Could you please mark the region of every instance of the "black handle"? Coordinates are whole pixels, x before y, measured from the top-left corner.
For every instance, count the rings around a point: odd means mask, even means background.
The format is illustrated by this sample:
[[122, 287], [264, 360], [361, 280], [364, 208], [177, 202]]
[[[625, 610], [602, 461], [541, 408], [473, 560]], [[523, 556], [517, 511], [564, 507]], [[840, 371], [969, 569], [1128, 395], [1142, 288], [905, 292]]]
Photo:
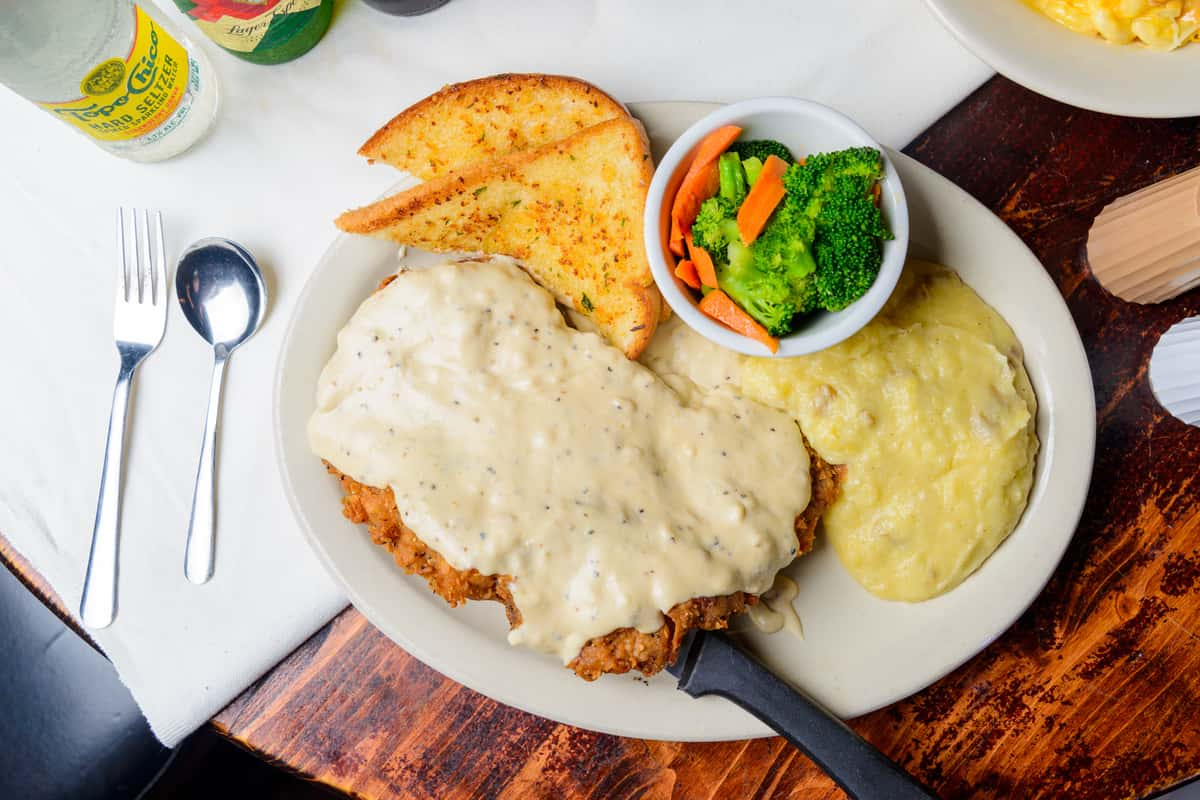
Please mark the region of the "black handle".
[[698, 636], [686, 655], [687, 663], [678, 687], [693, 696], [715, 694], [731, 700], [770, 726], [807, 755], [852, 797], [862, 800], [932, 800], [933, 795], [880, 751], [811, 699], [794, 689], [722, 635], [708, 633]]

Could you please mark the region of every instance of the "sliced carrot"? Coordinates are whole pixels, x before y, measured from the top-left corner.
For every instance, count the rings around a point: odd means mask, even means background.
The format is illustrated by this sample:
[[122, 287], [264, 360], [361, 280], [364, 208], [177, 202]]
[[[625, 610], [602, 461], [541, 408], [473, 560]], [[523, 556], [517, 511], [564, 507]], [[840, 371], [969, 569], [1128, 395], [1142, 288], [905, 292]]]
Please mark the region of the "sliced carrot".
[[697, 146], [689, 172], [696, 170], [716, 161], [723, 154], [742, 132], [740, 127], [732, 125], [727, 125], [716, 129], [708, 134]]
[[710, 292], [700, 300], [699, 308], [702, 312], [738, 333], [762, 343], [773, 353], [778, 352], [779, 340], [769, 335], [765, 328], [752, 318], [723, 292], [718, 289]]
[[788, 164], [777, 156], [770, 155], [765, 162], [758, 178], [738, 211], [737, 224], [744, 243], [748, 246], [755, 240], [765, 226], [769, 218], [786, 193], [782, 179]]
[[737, 126], [727, 125], [710, 132], [697, 146], [684, 177], [673, 199], [671, 209], [671, 231], [668, 244], [671, 251], [680, 256], [684, 256], [683, 237], [689, 231], [703, 201], [713, 196], [719, 187], [719, 177], [716, 167], [717, 160], [741, 133], [742, 129]]
[[682, 182], [673, 202], [670, 248], [676, 255], [684, 256], [683, 237], [689, 232], [703, 202], [716, 194], [719, 188], [719, 169], [715, 160], [697, 169], [690, 169]]
[[708, 286], [716, 288], [718, 284], [714, 263], [709, 253], [701, 247], [695, 245], [690, 232], [685, 237], [687, 249], [702, 284]]
[[672, 211], [669, 237], [668, 242], [669, 249], [675, 256], [682, 256], [686, 255], [684, 240], [684, 236], [681, 230], [678, 220], [673, 211]]
[[872, 187], [871, 193], [873, 198], [874, 203], [877, 207], [880, 205], [882, 192], [880, 183], [876, 182]]
[[699, 290], [702, 285], [696, 268], [694, 262], [684, 258], [676, 267], [674, 273], [676, 276], [692, 289]]

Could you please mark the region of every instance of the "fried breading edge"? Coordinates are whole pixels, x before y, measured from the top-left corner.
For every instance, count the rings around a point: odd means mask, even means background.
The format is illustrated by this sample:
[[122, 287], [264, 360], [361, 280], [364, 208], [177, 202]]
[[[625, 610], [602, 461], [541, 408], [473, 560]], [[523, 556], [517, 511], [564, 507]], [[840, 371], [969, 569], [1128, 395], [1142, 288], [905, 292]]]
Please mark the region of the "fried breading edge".
[[[431, 590], [454, 607], [468, 600], [490, 600], [503, 603], [511, 628], [521, 624], [521, 616], [509, 590], [510, 575], [483, 575], [476, 570], [459, 571], [404, 525], [390, 488], [384, 489], [360, 484], [325, 461], [328, 471], [338, 477], [343, 489], [343, 513], [351, 522], [366, 523], [373, 541], [389, 550], [400, 569], [425, 578]], [[650, 677], [675, 660], [684, 637], [692, 629], [718, 630], [727, 628], [730, 618], [758, 602], [758, 597], [741, 591], [726, 596], [693, 598], [676, 605], [665, 614], [663, 626], [650, 634], [626, 627], [588, 641], [568, 667], [585, 680], [594, 680], [602, 674], [621, 674], [635, 669]], [[808, 507], [796, 518], [797, 558], [811, 550], [817, 525], [823, 513], [837, 498], [845, 467], [829, 465], [804, 441], [809, 453], [812, 494]]]

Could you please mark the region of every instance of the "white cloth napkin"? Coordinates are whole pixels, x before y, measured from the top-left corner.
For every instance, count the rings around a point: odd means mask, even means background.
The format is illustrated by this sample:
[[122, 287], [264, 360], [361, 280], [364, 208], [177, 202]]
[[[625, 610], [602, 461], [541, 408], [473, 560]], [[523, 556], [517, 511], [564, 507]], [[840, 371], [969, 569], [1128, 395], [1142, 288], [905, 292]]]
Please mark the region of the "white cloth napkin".
[[[92, 525], [109, 400], [117, 366], [111, 335], [115, 208], [119, 205], [162, 210], [171, 260], [191, 241], [210, 234], [234, 238], [255, 254], [265, 270], [272, 301], [263, 328], [229, 363], [218, 455], [218, 546], [215, 578], [207, 586], [192, 586], [182, 575], [183, 549], [210, 370], [210, 351], [172, 307], [164, 341], [136, 375], [126, 462], [118, 620], [95, 635], [162, 741], [171, 746], [196, 728], [333, 616], [347, 601], [301, 538], [285, 500], [270, 433], [272, 376], [282, 333], [308, 272], [335, 235], [334, 215], [377, 196], [398, 178], [385, 166], [369, 166], [354, 154], [359, 144], [395, 112], [446, 83], [503, 71], [536, 71], [582, 75], [626, 102], [661, 99], [729, 100], [772, 94], [804, 96], [830, 103], [856, 118], [888, 145], [904, 144], [991, 74], [932, 20], [920, 0], [837, 0], [823, 4], [777, 0], [733, 7], [722, 1], [524, 0], [518, 3], [454, 0], [439, 11], [419, 18], [388, 17], [352, 0], [341, 4], [330, 31], [313, 52], [287, 65], [264, 67], [241, 62], [204, 41], [219, 74], [223, 108], [210, 136], [186, 155], [154, 166], [114, 159], [10, 92], [0, 90], [0, 335], [5, 343], [0, 399], [0, 530], [74, 609], [79, 602]], [[203, 39], [173, 7], [160, 0], [172, 21]]]

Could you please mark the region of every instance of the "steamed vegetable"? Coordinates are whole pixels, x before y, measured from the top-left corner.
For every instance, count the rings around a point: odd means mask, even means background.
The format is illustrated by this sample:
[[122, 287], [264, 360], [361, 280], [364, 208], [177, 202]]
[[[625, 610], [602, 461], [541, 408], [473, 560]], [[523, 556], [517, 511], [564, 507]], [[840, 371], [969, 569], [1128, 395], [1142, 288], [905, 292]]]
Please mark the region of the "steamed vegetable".
[[795, 308], [795, 315], [806, 314], [818, 308], [818, 294], [815, 277], [817, 265], [811, 250], [811, 236], [812, 226], [805, 220], [777, 214], [754, 245], [755, 266], [760, 272], [780, 275], [785, 278], [791, 291], [791, 301]]
[[[882, 153], [869, 147], [813, 155], [797, 163], [784, 145], [767, 140], [725, 142], [726, 151], [713, 157], [711, 146], [730, 136], [728, 129], [720, 129], [703, 142], [683, 184], [689, 185], [687, 199], [677, 199], [679, 231], [688, 259], [675, 272], [689, 287], [693, 269], [709, 315], [766, 343], [755, 329], [729, 311], [727, 304], [738, 310], [771, 341], [793, 331], [804, 315], [819, 309], [841, 310], [862, 296], [872, 286], [882, 262], [882, 241], [892, 238], [879, 208]], [[708, 161], [702, 174], [696, 166], [701, 155]]]
[[[717, 195], [704, 203], [692, 229], [695, 244], [716, 255], [716, 284], [772, 335], [783, 336], [793, 329], [796, 316], [815, 309], [817, 293], [813, 276], [816, 266], [809, 248], [815, 227], [808, 218], [796, 219], [790, 214], [765, 212], [768, 221], [760, 236], [748, 245], [742, 237], [741, 216], [732, 204]], [[782, 197], [783, 189], [781, 178], [786, 167], [779, 158], [768, 157], [773, 177], [762, 177], [751, 193], [761, 192], [772, 182], [778, 182], [778, 188], [771, 193]]]
[[718, 289], [707, 293], [699, 303], [699, 308], [702, 312], [725, 325], [736, 332], [762, 343], [773, 353], [778, 351], [778, 340], [770, 335], [754, 320], [722, 291]]
[[763, 165], [763, 161], [755, 157], [753, 157], [742, 160], [743, 169], [746, 175], [746, 179], [749, 186], [753, 187], [757, 181], [761, 173]]
[[736, 228], [736, 219], [737, 207], [716, 195], [703, 203], [694, 221], [690, 232], [695, 244], [711, 253], [723, 252], [728, 244], [727, 230], [721, 226], [728, 220], [733, 220]]
[[688, 286], [693, 289], [697, 290], [701, 289], [702, 285], [697, 270], [693, 261], [686, 259], [679, 261], [673, 273]]
[[715, 254], [716, 284], [773, 336], [787, 335], [793, 328], [796, 316], [814, 309], [817, 295], [814, 280], [816, 266], [808, 247], [813, 228], [812, 223], [796, 225], [789, 217], [776, 214], [752, 246], [744, 243], [736, 218], [718, 216], [729, 207], [715, 198], [705, 203], [693, 229], [693, 236], [702, 237], [710, 252]]
[[683, 242], [703, 202], [715, 194], [719, 186], [719, 174], [715, 161], [696, 169], [690, 169], [683, 180], [675, 197], [671, 214], [671, 237], [668, 247], [677, 255], [684, 255]]
[[736, 218], [739, 231], [743, 242], [747, 245], [751, 245], [761, 232], [773, 212], [786, 193], [782, 179], [787, 169], [786, 163], [775, 155], [768, 157], [753, 188], [746, 197], [739, 209]]
[[835, 312], [846, 307], [863, 295], [875, 280], [882, 262], [882, 241], [892, 238], [873, 195], [873, 190], [883, 173], [882, 155], [873, 148], [863, 147], [812, 156], [804, 163], [790, 167], [784, 178], [790, 212], [811, 219], [816, 227], [812, 247], [817, 265], [816, 281], [819, 307]]
[[736, 207], [742, 204], [747, 196], [748, 188], [745, 174], [741, 161], [735, 153], [725, 153], [718, 159], [719, 175], [719, 194], [722, 199]]
[[713, 260], [709, 252], [703, 248], [695, 245], [692, 237], [689, 233], [685, 240], [687, 249], [701, 282], [703, 286], [718, 287], [718, 281]]
[[683, 239], [689, 231], [701, 203], [716, 192], [717, 183], [714, 166], [719, 158], [741, 133], [740, 127], [730, 125], [721, 127], [710, 133], [698, 144], [688, 169], [672, 204], [670, 240], [668, 244], [671, 251], [680, 256], [684, 254]]
[[810, 286], [811, 280], [789, 269], [774, 271], [765, 271], [756, 266], [755, 259], [749, 248], [738, 245], [741, 249], [737, 256], [717, 268], [717, 285], [773, 336], [784, 336], [792, 330], [794, 318], [800, 312], [798, 287]]
[[754, 158], [764, 164], [769, 156], [775, 155], [789, 165], [793, 164], [795, 160], [788, 148], [780, 142], [772, 140], [748, 140], [734, 142], [728, 147], [729, 152], [735, 153], [743, 160]]

